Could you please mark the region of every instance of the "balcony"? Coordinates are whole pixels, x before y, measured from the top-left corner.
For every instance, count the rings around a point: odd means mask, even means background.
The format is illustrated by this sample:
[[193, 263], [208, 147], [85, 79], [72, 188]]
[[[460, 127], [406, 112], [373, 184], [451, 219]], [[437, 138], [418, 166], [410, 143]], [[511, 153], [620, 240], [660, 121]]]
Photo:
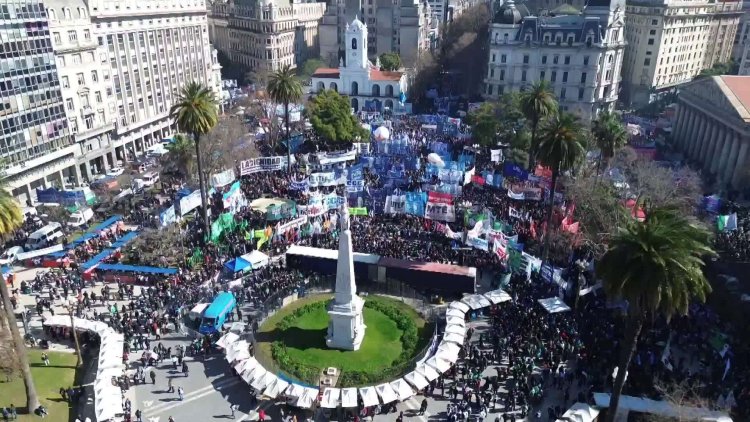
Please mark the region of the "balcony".
[[77, 143], [94, 137], [99, 136], [107, 132], [115, 130], [115, 126], [114, 122], [112, 122], [97, 126], [96, 126], [91, 129], [80, 130], [74, 134], [74, 139]]
[[55, 53], [67, 53], [79, 51], [93, 50], [97, 48], [98, 44], [95, 40], [91, 39], [92, 40], [82, 40], [70, 41], [58, 47], [55, 47]]

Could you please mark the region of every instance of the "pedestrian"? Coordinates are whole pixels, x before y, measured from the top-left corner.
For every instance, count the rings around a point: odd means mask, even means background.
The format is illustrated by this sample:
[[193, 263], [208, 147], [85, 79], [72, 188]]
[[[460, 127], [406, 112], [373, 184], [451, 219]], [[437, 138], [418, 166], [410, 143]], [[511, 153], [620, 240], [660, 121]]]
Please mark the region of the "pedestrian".
[[184, 391], [182, 387], [180, 385], [177, 390], [178, 396], [180, 401], [182, 401], [184, 396]]
[[260, 409], [258, 413], [258, 421], [260, 422], [264, 422], [266, 417], [266, 415], [264, 409]]
[[169, 416], [168, 421], [169, 422], [175, 422], [174, 418], [171, 416]]
[[424, 415], [424, 414], [427, 409], [428, 403], [426, 398], [422, 400], [419, 411], [418, 415]]
[[399, 414], [399, 415], [396, 420], [396, 422], [403, 422], [403, 417], [404, 419], [403, 412], [402, 410]]
[[138, 408], [135, 412], [136, 422], [142, 422], [142, 411], [139, 409]]
[[177, 359], [178, 361], [177, 356], [173, 356], [175, 355], [171, 356], [171, 358], [173, 367], [176, 371], [177, 367], [178, 364]]
[[50, 365], [49, 359], [47, 353], [43, 352], [41, 356], [42, 361], [46, 367]]
[[240, 405], [235, 404], [231, 404], [230, 406], [231, 416], [233, 419], [235, 416], [235, 411], [238, 410], [239, 406]]
[[173, 381], [172, 377], [168, 378], [168, 392], [170, 393], [174, 392]]
[[186, 361], [183, 361], [182, 364], [182, 371], [185, 377], [189, 376], [188, 375], [188, 370], [189, 372], [188, 366]]
[[155, 380], [156, 376], [155, 371], [152, 369], [150, 372], [150, 377], [152, 381], [152, 384], [155, 384]]

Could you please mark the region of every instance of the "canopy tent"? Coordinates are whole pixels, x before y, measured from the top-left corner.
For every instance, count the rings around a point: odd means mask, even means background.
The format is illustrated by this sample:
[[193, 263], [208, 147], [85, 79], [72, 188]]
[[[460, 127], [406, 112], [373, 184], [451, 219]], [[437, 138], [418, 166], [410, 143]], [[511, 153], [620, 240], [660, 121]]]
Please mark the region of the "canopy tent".
[[577, 402], [573, 404], [557, 421], [578, 422], [593, 422], [598, 416], [600, 412], [599, 410], [584, 403]]
[[286, 395], [290, 397], [297, 398], [301, 397], [304, 393], [304, 389], [305, 387], [301, 385], [293, 383], [291, 383], [285, 392]]
[[484, 295], [492, 304], [496, 304], [512, 300], [511, 296], [508, 293], [501, 289], [497, 289], [486, 293]]
[[242, 259], [250, 263], [252, 269], [256, 270], [268, 265], [270, 261], [269, 256], [264, 253], [257, 250], [253, 250], [252, 252], [241, 256]]
[[544, 299], [538, 299], [538, 301], [542, 306], [548, 313], [556, 313], [569, 311], [572, 309], [568, 305], [563, 302], [560, 298], [556, 297], [552, 297]]
[[238, 257], [228, 261], [224, 264], [224, 268], [230, 272], [235, 273], [247, 270], [252, 268], [252, 264], [248, 261], [242, 257]]
[[391, 385], [387, 383], [383, 383], [374, 387], [383, 404], [387, 404], [398, 400], [398, 396], [391, 386]]
[[433, 381], [439, 377], [439, 373], [433, 367], [429, 366], [423, 363], [416, 366], [416, 372], [420, 374], [429, 381]]
[[[227, 349], [239, 339], [238, 335], [230, 332], [221, 337], [215, 344], [220, 347], [226, 349]], [[207, 304], [202, 304], [205, 305], [209, 305]]]
[[285, 391], [290, 384], [286, 381], [279, 378], [277, 378], [275, 382], [270, 386], [267, 386], [263, 394], [267, 397], [271, 399], [275, 399], [276, 398]]
[[344, 408], [354, 408], [358, 407], [357, 392], [357, 388], [343, 388], [341, 391], [341, 406]]
[[465, 320], [462, 318], [452, 317], [450, 316], [446, 318], [446, 321], [449, 326], [450, 325], [465, 326]]
[[446, 312], [446, 317], [448, 317], [459, 318], [463, 320], [465, 317], [465, 312], [455, 308], [449, 308]]
[[429, 385], [429, 383], [426, 378], [422, 375], [415, 371], [411, 371], [413, 372], [408, 373], [404, 376], [404, 380], [410, 384], [418, 391], [422, 390]]
[[479, 294], [470, 295], [465, 297], [460, 300], [464, 303], [469, 305], [472, 310], [480, 309], [482, 308], [491, 306], [493, 304], [484, 296]]
[[362, 398], [364, 407], [375, 406], [379, 404], [377, 393], [374, 387], [370, 386], [370, 387], [359, 387], [359, 393]]
[[436, 357], [452, 363], [458, 362], [459, 348], [455, 344], [446, 342], [441, 342], [436, 353]]
[[250, 383], [251, 387], [257, 391], [261, 391], [268, 385], [266, 382], [266, 374], [268, 374], [267, 370], [261, 366], [258, 366], [254, 372], [253, 381]]
[[464, 313], [464, 314], [471, 310], [471, 307], [465, 303], [456, 301], [450, 303], [448, 308], [451, 309], [456, 309]]
[[339, 402], [341, 395], [341, 389], [329, 387], [324, 390], [320, 404], [321, 408], [326, 408], [333, 409], [339, 407]]
[[[719, 411], [713, 411], [707, 408], [703, 408], [683, 406], [676, 405], [665, 401], [658, 401], [634, 396], [622, 395], [618, 409], [626, 409], [630, 411], [641, 413], [654, 414], [672, 418], [677, 418], [683, 420], [699, 420], [732, 421], [727, 414]], [[608, 408], [610, 404], [610, 393], [593, 393], [594, 401], [597, 407]]]
[[447, 360], [445, 360], [436, 356], [433, 356], [426, 360], [425, 364], [435, 369], [440, 373], [444, 373], [450, 369], [451, 363]]
[[298, 407], [308, 409], [312, 407], [318, 396], [319, 390], [314, 388], [304, 387], [303, 393], [297, 400], [295, 405]]
[[464, 344], [465, 335], [458, 334], [452, 333], [446, 333], [443, 338], [443, 342], [449, 342], [454, 343], [460, 346]]
[[455, 325], [447, 325], [445, 330], [445, 334], [455, 334], [459, 335], [463, 337], [466, 335], [467, 330], [465, 326]]
[[253, 357], [250, 358], [245, 360], [241, 361], [235, 368], [238, 374], [242, 374], [246, 372], [250, 371], [259, 365], [258, 361]]
[[413, 396], [414, 392], [413, 390], [407, 383], [404, 379], [400, 378], [393, 381], [390, 384], [392, 388], [398, 397], [398, 401], [403, 401]]
[[250, 385], [254, 379], [257, 373], [262, 375], [262, 366], [256, 363], [256, 365], [251, 367], [247, 367], [243, 368], [243, 372], [241, 374], [242, 379], [246, 384]]

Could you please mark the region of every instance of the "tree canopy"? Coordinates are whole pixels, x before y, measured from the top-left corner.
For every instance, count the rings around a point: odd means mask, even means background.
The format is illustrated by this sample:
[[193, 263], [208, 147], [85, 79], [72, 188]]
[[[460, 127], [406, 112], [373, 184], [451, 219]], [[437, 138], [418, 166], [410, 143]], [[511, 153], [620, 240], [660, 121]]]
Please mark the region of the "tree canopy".
[[331, 90], [323, 90], [310, 101], [306, 111], [313, 127], [318, 134], [325, 139], [334, 142], [344, 142], [356, 140], [356, 138], [367, 139], [370, 134], [366, 129], [362, 128], [357, 119], [352, 113], [348, 97], [340, 95], [338, 92]]
[[298, 77], [304, 80], [310, 79], [317, 69], [327, 66], [322, 60], [316, 58], [312, 58], [305, 61], [302, 66], [297, 68], [297, 73]]
[[398, 53], [388, 52], [390, 53], [384, 53], [379, 56], [381, 68], [383, 70], [389, 71], [393, 71], [398, 70], [401, 66], [401, 59]]

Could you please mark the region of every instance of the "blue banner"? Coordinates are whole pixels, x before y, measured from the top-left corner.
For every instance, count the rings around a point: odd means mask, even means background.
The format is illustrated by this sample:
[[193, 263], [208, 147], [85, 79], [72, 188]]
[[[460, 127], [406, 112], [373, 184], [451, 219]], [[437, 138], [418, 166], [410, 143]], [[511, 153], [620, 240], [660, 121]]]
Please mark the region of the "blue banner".
[[515, 178], [521, 180], [527, 180], [529, 175], [527, 171], [517, 164], [512, 162], [506, 161], [503, 166], [503, 177], [510, 177]]
[[425, 205], [427, 201], [427, 193], [421, 192], [406, 192], [405, 213], [418, 216], [424, 216], [425, 210]]
[[365, 165], [361, 164], [356, 164], [352, 166], [351, 166], [348, 171], [348, 180], [353, 181], [359, 181], [364, 180], [363, 170]]
[[309, 189], [309, 179], [306, 178], [306, 179], [299, 181], [292, 180], [290, 183], [289, 189], [294, 190], [305, 191]]
[[504, 178], [501, 174], [487, 171], [483, 171], [481, 176], [485, 179], [485, 184], [496, 188], [500, 188], [503, 186], [503, 182]]
[[450, 153], [449, 149], [449, 145], [446, 143], [441, 142], [437, 141], [433, 141], [430, 146], [431, 150], [435, 153], [442, 156]]

